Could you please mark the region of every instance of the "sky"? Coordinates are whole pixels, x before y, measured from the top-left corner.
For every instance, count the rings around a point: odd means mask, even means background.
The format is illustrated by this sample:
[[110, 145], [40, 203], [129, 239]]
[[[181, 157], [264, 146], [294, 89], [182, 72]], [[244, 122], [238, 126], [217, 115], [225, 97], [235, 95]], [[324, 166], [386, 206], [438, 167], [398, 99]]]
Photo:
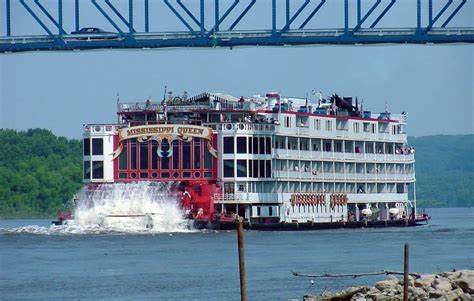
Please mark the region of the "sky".
[[[142, 50], [107, 50], [72, 52], [39, 52], [8, 54], [0, 54], [0, 127], [22, 130], [39, 127], [52, 130], [55, 134], [72, 138], [82, 137], [82, 124], [115, 122], [117, 94], [122, 102], [144, 101], [148, 98], [157, 101], [161, 100], [165, 85], [177, 95], [187, 91], [189, 96], [206, 91], [227, 93], [237, 96], [250, 96], [271, 91], [281, 91], [282, 95], [303, 97], [312, 90], [322, 91], [325, 96], [335, 93], [346, 96], [355, 96], [364, 101], [364, 108], [376, 112], [383, 111], [387, 102], [389, 112], [398, 113], [404, 111], [408, 113], [408, 135], [419, 136], [442, 134], [474, 134], [474, 45], [391, 45], [386, 46], [314, 46], [292, 47], [251, 47], [237, 48]], [[21, 25], [26, 29], [33, 24], [25, 18]]]

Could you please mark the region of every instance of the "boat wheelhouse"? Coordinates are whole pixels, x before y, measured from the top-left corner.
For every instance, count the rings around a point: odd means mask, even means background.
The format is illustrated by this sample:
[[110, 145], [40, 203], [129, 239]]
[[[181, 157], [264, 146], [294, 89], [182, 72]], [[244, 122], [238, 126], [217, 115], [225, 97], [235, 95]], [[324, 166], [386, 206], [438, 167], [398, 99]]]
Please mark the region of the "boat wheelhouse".
[[415, 185], [414, 149], [407, 146], [406, 124], [407, 113], [392, 114], [387, 111], [377, 114], [363, 110], [362, 105], [350, 97], [340, 97], [335, 94], [325, 100], [320, 93], [314, 94], [313, 99], [281, 96], [277, 91], [251, 97], [237, 97], [220, 93], [203, 93], [193, 97], [168, 95], [165, 100], [128, 103], [118, 103], [117, 124], [84, 124], [84, 182], [91, 187], [101, 183], [134, 182], [138, 181], [174, 183], [173, 193], [179, 195], [185, 215], [199, 226], [221, 227], [238, 216], [242, 217], [248, 227], [267, 229], [306, 229], [361, 226], [414, 225], [427, 219], [416, 215], [416, 197], [409, 199], [409, 185]]

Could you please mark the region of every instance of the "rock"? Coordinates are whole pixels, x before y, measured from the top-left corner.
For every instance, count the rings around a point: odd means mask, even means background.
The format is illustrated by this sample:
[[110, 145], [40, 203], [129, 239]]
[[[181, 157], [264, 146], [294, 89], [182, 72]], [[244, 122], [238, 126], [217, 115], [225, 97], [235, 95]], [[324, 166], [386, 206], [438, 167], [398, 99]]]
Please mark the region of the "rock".
[[452, 286], [448, 278], [437, 278], [431, 283], [432, 287], [438, 290], [446, 291], [447, 292], [452, 290]]
[[446, 297], [448, 301], [463, 300], [464, 294], [464, 293], [460, 288], [453, 290], [447, 293], [446, 296]]
[[417, 287], [425, 288], [425, 290], [429, 287], [430, 287], [432, 283], [435, 279], [435, 276], [433, 275], [428, 275], [424, 274], [419, 278], [414, 280], [414, 286]]
[[400, 281], [399, 280], [396, 276], [389, 274], [391, 275], [387, 275], [384, 280], [398, 281], [396, 282]]
[[423, 288], [417, 287], [410, 287], [408, 288], [409, 296], [416, 300], [419, 300], [423, 298], [428, 298], [428, 294]]
[[378, 290], [382, 291], [394, 289], [398, 282], [398, 278], [396, 281], [392, 280], [383, 280], [376, 283], [375, 286]]
[[440, 290], [432, 290], [429, 292], [429, 296], [430, 300], [432, 298], [436, 299], [440, 298], [444, 296], [445, 292], [444, 292]]
[[472, 301], [474, 297], [473, 295], [466, 293], [465, 292], [461, 298], [464, 301]]
[[463, 292], [471, 294], [474, 294], [474, 277], [464, 277], [462, 274], [461, 277], [457, 279], [452, 280], [452, 282], [450, 283], [454, 284], [452, 285], [463, 290]]
[[312, 295], [304, 295], [303, 297], [303, 301], [316, 301], [321, 300], [317, 298], [319, 297]]
[[448, 278], [454, 274], [456, 272], [454, 271], [452, 272], [444, 272], [437, 274], [443, 277]]

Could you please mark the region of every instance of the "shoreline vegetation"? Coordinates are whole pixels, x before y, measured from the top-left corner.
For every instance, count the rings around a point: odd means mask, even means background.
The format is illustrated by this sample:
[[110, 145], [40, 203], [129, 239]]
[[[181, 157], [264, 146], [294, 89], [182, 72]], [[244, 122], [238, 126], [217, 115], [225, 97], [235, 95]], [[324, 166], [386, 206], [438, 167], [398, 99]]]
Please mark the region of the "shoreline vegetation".
[[[0, 188], [0, 218], [4, 219], [9, 218], [54, 218], [58, 211], [63, 210], [65, 205], [82, 187], [82, 141], [55, 136], [51, 131], [44, 129], [30, 129], [26, 131], [18, 131], [10, 129], [0, 129]], [[474, 189], [472, 185], [474, 181], [474, 160], [471, 160], [474, 152], [474, 135], [437, 135], [439, 136], [412, 137], [408, 138], [409, 145], [413, 146], [416, 151], [417, 203], [419, 208], [464, 207], [474, 207]]]

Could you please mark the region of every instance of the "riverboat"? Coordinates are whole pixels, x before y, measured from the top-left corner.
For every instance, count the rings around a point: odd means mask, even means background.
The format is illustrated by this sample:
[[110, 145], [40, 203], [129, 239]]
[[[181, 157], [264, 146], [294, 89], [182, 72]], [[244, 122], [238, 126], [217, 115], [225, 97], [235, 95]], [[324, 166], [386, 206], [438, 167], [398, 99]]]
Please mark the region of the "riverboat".
[[237, 216], [243, 220], [246, 228], [262, 230], [299, 230], [366, 227], [413, 226], [427, 223], [429, 216], [417, 214], [416, 200], [414, 148], [407, 146], [407, 113], [393, 114], [389, 112], [376, 113], [366, 110], [356, 97], [340, 97], [336, 93], [324, 99], [322, 93], [312, 93], [310, 97], [284, 97], [278, 91], [250, 97], [237, 97], [221, 93], [202, 93], [189, 98], [186, 93], [176, 96], [168, 92], [162, 100], [126, 103], [118, 101], [117, 122], [112, 124], [86, 124], [83, 128], [83, 171], [84, 183], [92, 190], [102, 183], [159, 182], [171, 183], [171, 193], [176, 196], [184, 215], [198, 228], [231, 229]]

